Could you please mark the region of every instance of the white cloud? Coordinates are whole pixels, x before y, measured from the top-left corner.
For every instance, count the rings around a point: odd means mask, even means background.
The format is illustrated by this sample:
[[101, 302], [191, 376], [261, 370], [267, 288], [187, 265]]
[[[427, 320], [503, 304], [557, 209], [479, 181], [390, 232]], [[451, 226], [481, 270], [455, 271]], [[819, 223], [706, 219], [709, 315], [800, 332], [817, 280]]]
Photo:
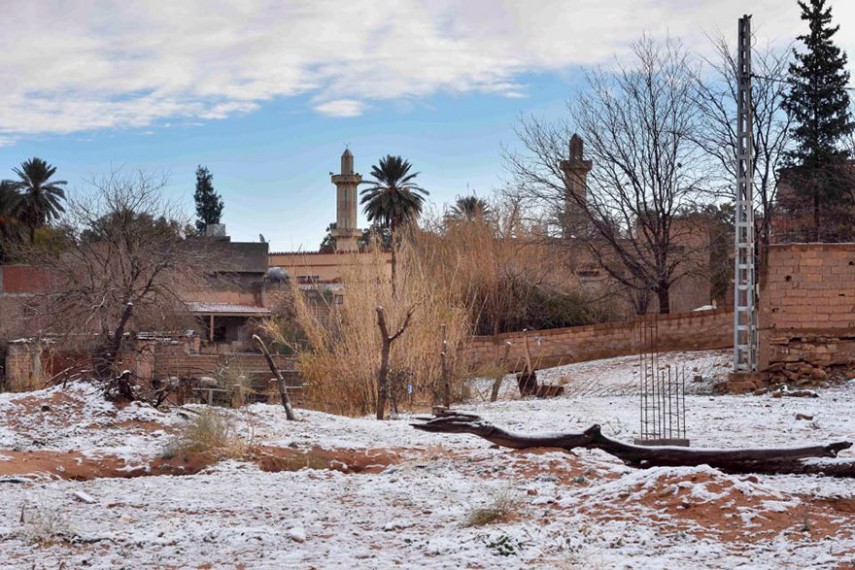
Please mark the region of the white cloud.
[[[523, 72], [553, 72], [577, 65], [599, 63], [623, 52], [642, 32], [682, 36], [688, 48], [703, 49], [707, 42], [703, 33], [718, 30], [735, 36], [736, 20], [744, 11], [743, 0], [473, 0], [291, 0], [176, 0], [170, 3], [157, 0], [35, 0], [11, 3], [4, 12], [4, 30], [0, 42], [0, 135], [7, 141], [17, 134], [62, 133], [118, 127], [142, 127], [172, 119], [218, 119], [254, 110], [273, 98], [309, 95], [316, 113], [345, 117], [363, 113], [371, 101], [427, 97], [438, 92], [477, 92], [515, 98], [526, 95]], [[791, 38], [803, 28], [795, 1], [754, 0], [752, 8], [758, 41]], [[855, 2], [834, 1], [834, 19], [843, 26], [838, 37], [843, 48], [855, 49]]]
[[340, 99], [314, 105], [314, 110], [322, 114], [334, 117], [353, 117], [361, 115], [365, 109], [365, 105], [362, 101], [351, 99]]

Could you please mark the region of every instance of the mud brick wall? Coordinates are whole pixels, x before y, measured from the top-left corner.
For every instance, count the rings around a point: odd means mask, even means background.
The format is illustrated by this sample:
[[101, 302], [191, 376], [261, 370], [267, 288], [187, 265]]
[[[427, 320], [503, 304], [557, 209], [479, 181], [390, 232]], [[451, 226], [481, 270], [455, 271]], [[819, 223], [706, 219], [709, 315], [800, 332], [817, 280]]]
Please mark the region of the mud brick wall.
[[791, 370], [801, 369], [803, 374], [807, 365], [817, 367], [855, 367], [855, 243], [842, 244], [792, 244], [770, 246], [767, 266], [761, 277], [759, 325], [760, 329], [760, 368], [775, 371], [784, 368]]
[[[639, 350], [642, 321], [640, 318], [625, 322], [528, 332], [530, 349], [534, 367], [540, 368], [615, 356], [637, 354]], [[658, 316], [659, 349], [663, 351], [717, 349], [733, 347], [732, 329], [733, 313], [722, 310]], [[472, 369], [493, 365], [500, 361], [509, 341], [508, 365], [512, 370], [521, 371], [525, 363], [523, 333], [506, 333], [494, 336], [474, 337], [463, 346], [457, 357], [458, 364]]]
[[41, 388], [44, 380], [43, 359], [42, 347], [35, 343], [27, 343], [20, 342], [8, 344], [5, 362], [5, 369], [4, 390], [15, 392], [27, 391]]

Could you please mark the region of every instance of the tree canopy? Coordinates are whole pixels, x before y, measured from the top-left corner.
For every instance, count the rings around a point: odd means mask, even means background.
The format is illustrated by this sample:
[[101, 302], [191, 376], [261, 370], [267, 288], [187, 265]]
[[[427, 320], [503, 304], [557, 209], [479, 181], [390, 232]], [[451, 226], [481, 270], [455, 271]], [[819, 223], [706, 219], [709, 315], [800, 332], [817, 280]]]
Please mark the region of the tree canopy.
[[832, 26], [831, 6], [826, 6], [826, 0], [811, 0], [798, 3], [802, 10], [801, 19], [808, 23], [810, 32], [797, 37], [804, 45], [804, 51], [793, 50], [794, 61], [789, 65], [791, 89], [783, 105], [794, 121], [793, 133], [797, 146], [790, 154], [793, 164], [819, 168], [846, 156], [848, 152], [840, 146], [842, 139], [855, 131], [855, 127], [850, 110], [850, 97], [847, 91], [850, 75], [846, 68], [847, 55], [832, 41], [840, 26]]
[[5, 210], [7, 215], [13, 217], [29, 230], [30, 241], [34, 242], [36, 230], [50, 221], [59, 217], [65, 210], [64, 204], [66, 197], [64, 187], [68, 183], [63, 180], [51, 180], [58, 169], [39, 158], [35, 157], [22, 163], [20, 167], [12, 169], [19, 179], [4, 181], [6, 200]]
[[430, 193], [416, 184], [415, 179], [419, 173], [410, 171], [413, 165], [399, 156], [388, 155], [380, 159], [377, 165], [372, 166], [371, 175], [374, 180], [366, 182], [369, 186], [361, 191], [361, 203], [368, 220], [393, 231], [402, 225], [418, 218], [422, 210], [425, 197]]
[[213, 176], [207, 168], [201, 165], [197, 168], [196, 175], [196, 187], [194, 195], [197, 216], [196, 227], [199, 232], [203, 233], [207, 225], [212, 224], [219, 224], [224, 207], [224, 203], [220, 195], [214, 190], [213, 183]]
[[490, 213], [490, 207], [486, 200], [474, 194], [469, 196], [459, 196], [450, 210], [450, 214], [454, 219], [470, 221], [484, 217]]
[[794, 126], [791, 132], [796, 146], [788, 155], [789, 161], [788, 181], [794, 190], [794, 196], [787, 197], [790, 203], [789, 208], [795, 212], [802, 210], [809, 203], [814, 217], [809, 239], [823, 241], [829, 238], [841, 224], [833, 224], [834, 213], [842, 210], [843, 217], [842, 226], [851, 231], [847, 198], [853, 186], [852, 170], [846, 162], [851, 152], [843, 144], [855, 131], [850, 98], [847, 88], [850, 78], [846, 54], [832, 41], [840, 26], [832, 26], [831, 7], [826, 5], [826, 0], [811, 0], [798, 3], [802, 11], [801, 19], [808, 23], [809, 33], [797, 36], [804, 46], [804, 51], [793, 50], [794, 59], [790, 66], [791, 87], [783, 104]]

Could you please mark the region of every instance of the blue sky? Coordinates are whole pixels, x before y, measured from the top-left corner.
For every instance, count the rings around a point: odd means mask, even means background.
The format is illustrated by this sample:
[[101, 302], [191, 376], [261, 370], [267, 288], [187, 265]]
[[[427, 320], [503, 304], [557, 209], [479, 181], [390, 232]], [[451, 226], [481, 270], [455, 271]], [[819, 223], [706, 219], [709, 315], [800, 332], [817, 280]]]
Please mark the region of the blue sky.
[[[400, 154], [412, 162], [436, 209], [471, 189], [486, 197], [506, 179], [501, 160], [501, 146], [515, 146], [514, 126], [521, 113], [561, 119], [567, 98], [581, 86], [581, 70], [586, 66], [609, 63], [626, 52], [628, 44], [645, 32], [655, 36], [679, 35], [689, 49], [702, 54], [709, 48], [704, 34], [721, 29], [735, 36], [736, 20], [746, 11], [753, 12], [758, 41], [788, 41], [803, 29], [794, 1], [762, 0], [748, 3], [737, 0], [533, 1], [371, 0], [294, 2], [247, 0], [237, 3], [195, 0], [165, 2], [58, 1], [12, 2], [0, 45], [0, 177], [12, 176], [10, 168], [35, 155], [55, 164], [74, 195], [92, 191], [86, 181], [120, 167], [169, 174], [165, 195], [184, 204], [190, 217], [196, 165], [207, 165], [225, 202], [224, 220], [233, 239], [254, 241], [263, 233], [274, 250], [316, 249], [334, 213], [334, 190], [327, 173], [338, 170], [340, 153], [349, 145], [363, 174], [384, 154]], [[855, 49], [855, 2], [832, 1], [842, 47]]]

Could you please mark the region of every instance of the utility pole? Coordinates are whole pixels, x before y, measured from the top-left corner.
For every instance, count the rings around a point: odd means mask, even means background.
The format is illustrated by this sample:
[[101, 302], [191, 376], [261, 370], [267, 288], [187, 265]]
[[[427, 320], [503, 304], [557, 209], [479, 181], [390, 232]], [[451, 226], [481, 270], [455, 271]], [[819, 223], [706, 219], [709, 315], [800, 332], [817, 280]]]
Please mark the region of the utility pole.
[[734, 373], [755, 373], [758, 367], [757, 348], [757, 329], [755, 263], [755, 240], [753, 190], [753, 172], [751, 68], [751, 15], [746, 15], [739, 19], [738, 38], [737, 71], [738, 94], [737, 99], [737, 178], [736, 191], [734, 301]]

